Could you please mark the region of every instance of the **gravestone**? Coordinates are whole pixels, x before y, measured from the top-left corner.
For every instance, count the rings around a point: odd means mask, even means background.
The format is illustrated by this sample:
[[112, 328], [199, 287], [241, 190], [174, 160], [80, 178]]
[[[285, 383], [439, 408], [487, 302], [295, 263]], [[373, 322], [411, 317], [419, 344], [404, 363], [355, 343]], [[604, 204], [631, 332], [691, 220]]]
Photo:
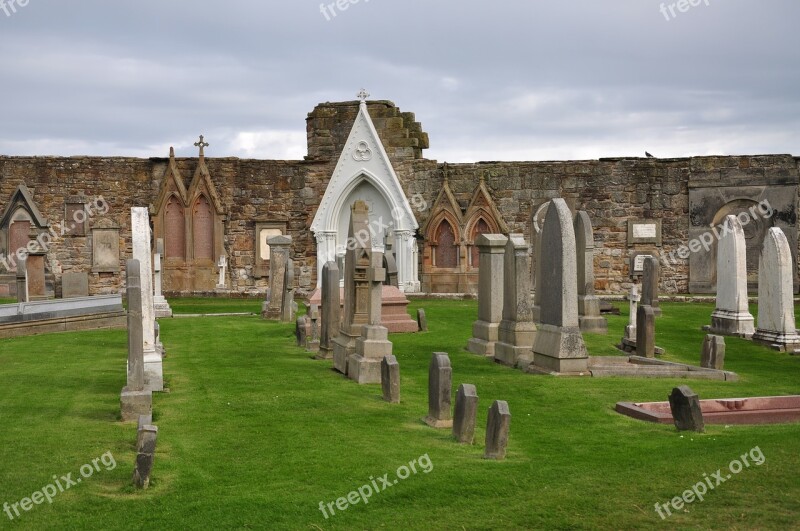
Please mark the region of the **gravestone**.
[[704, 432], [704, 422], [698, 395], [691, 390], [688, 386], [675, 387], [669, 397], [669, 404], [676, 428], [680, 431], [689, 431]]
[[279, 235], [268, 239], [267, 243], [270, 249], [270, 263], [269, 296], [262, 306], [262, 318], [274, 320], [280, 320], [283, 314], [283, 304], [287, 269], [289, 264], [292, 241], [291, 236]]
[[301, 347], [305, 347], [306, 345], [308, 334], [310, 330], [310, 317], [307, 315], [297, 318], [296, 323], [295, 333], [296, 339], [296, 346]]
[[606, 319], [601, 315], [600, 300], [595, 294], [594, 257], [594, 236], [591, 221], [587, 212], [581, 210], [575, 215], [574, 228], [576, 240], [578, 301], [579, 324], [581, 331], [601, 334], [608, 334], [608, 327]]
[[767, 232], [759, 262], [758, 313], [758, 326], [752, 339], [775, 350], [793, 353], [800, 353], [800, 336], [796, 333], [793, 298], [793, 265], [791, 251], [787, 240], [781, 228], [773, 227]]
[[489, 409], [487, 422], [484, 459], [490, 459], [503, 460], [506, 456], [506, 452], [508, 441], [511, 415], [506, 401], [496, 400]]
[[503, 317], [504, 269], [505, 248], [508, 239], [504, 235], [492, 234], [482, 234], [475, 240], [479, 250], [478, 316], [478, 320], [473, 323], [473, 337], [468, 341], [467, 350], [475, 354], [489, 357], [494, 356], [500, 323]]
[[726, 347], [724, 337], [710, 334], [705, 336], [701, 356], [701, 367], [710, 369], [723, 370], [724, 366], [725, 351]]
[[478, 401], [479, 399], [475, 385], [470, 384], [461, 384], [456, 394], [456, 401], [453, 422], [453, 436], [459, 443], [468, 444], [473, 444], [476, 421]]
[[64, 273], [61, 278], [62, 286], [62, 298], [65, 299], [79, 297], [89, 297], [89, 283], [88, 274], [84, 272], [78, 272], [76, 273]]
[[154, 460], [158, 431], [157, 426], [149, 425], [143, 427], [137, 442], [137, 453], [132, 481], [135, 487], [139, 489], [146, 489], [149, 487]]
[[533, 321], [539, 324], [541, 316], [542, 260], [542, 256], [541, 252], [544, 225], [546, 220], [547, 213], [550, 207], [549, 201], [539, 207], [539, 209], [533, 214], [532, 239], [534, 239], [533, 250], [533, 258], [531, 270], [533, 287], [534, 287], [534, 300], [532, 308]]
[[340, 323], [340, 303], [339, 270], [335, 261], [329, 261], [323, 266], [322, 275], [321, 301], [322, 307], [322, 322], [321, 327], [320, 348], [316, 359], [333, 359], [333, 341], [338, 334]]
[[33, 301], [47, 299], [47, 294], [45, 276], [45, 253], [30, 253], [27, 257], [26, 261], [28, 294], [28, 300]]
[[17, 302], [22, 303], [29, 302], [28, 280], [27, 271], [27, 259], [20, 259], [17, 261], [16, 280], [16, 284]]
[[383, 284], [386, 279], [386, 270], [383, 266], [383, 252], [373, 249], [370, 255], [371, 264], [367, 271], [367, 279], [369, 283], [368, 302], [368, 323], [362, 327], [362, 334], [356, 341], [355, 353], [348, 357], [347, 376], [360, 384], [375, 383], [381, 383], [381, 361], [384, 357], [392, 354], [392, 344], [388, 339], [388, 329], [381, 325], [382, 293]]
[[142, 320], [142, 294], [140, 278], [140, 268], [137, 260], [127, 260], [126, 292], [128, 304], [128, 313], [127, 317], [128, 335], [127, 385], [122, 390], [120, 398], [120, 405], [122, 420], [126, 422], [138, 419], [140, 415], [150, 415], [152, 411], [152, 391], [145, 388], [145, 379]]
[[527, 368], [533, 360], [532, 349], [537, 332], [533, 319], [530, 302], [530, 259], [528, 253], [528, 246], [521, 234], [511, 234], [506, 243], [504, 262], [503, 318], [499, 325], [494, 357], [495, 361], [513, 367]]
[[716, 307], [711, 317], [712, 321], [710, 329], [711, 333], [750, 338], [754, 333], [754, 319], [749, 311], [747, 285], [747, 268], [746, 243], [744, 231], [737, 217], [733, 215], [727, 215], [724, 221], [717, 249], [717, 270]]
[[655, 316], [660, 316], [662, 313], [659, 303], [659, 298], [660, 265], [655, 256], [646, 256], [644, 259], [644, 270], [642, 280], [642, 287], [641, 304], [649, 306], [652, 308]]
[[318, 305], [312, 305], [310, 311], [309, 329], [308, 330], [307, 341], [305, 347], [310, 352], [318, 352], [320, 345], [320, 328], [319, 323], [320, 317], [320, 313]]
[[578, 311], [576, 245], [572, 216], [564, 200], [560, 198], [556, 198], [551, 201], [541, 235], [542, 240], [541, 257], [541, 317], [533, 348], [534, 358], [531, 370], [537, 372], [567, 374], [582, 374], [588, 372], [588, 356], [579, 325]]
[[284, 273], [283, 291], [281, 309], [281, 322], [291, 322], [294, 318], [297, 308], [294, 298], [294, 294], [295, 290], [294, 285], [295, 276], [294, 267], [294, 261], [291, 259], [287, 259], [286, 266]]
[[400, 403], [400, 372], [399, 363], [394, 355], [389, 355], [384, 357], [381, 363], [381, 380], [383, 396], [384, 400], [391, 403]]
[[655, 340], [655, 313], [652, 307], [645, 305], [640, 305], [637, 310], [636, 341], [636, 353], [640, 356], [650, 358], [654, 358], [656, 353]]
[[342, 321], [338, 336], [333, 340], [334, 368], [343, 374], [347, 374], [349, 357], [355, 353], [356, 340], [361, 336], [362, 328], [368, 321], [368, 303], [370, 298], [369, 285], [367, 273], [371, 263], [369, 246], [371, 241], [371, 234], [369, 226], [369, 208], [365, 201], [358, 200], [352, 205], [345, 262], [344, 281], [344, 305]]
[[155, 318], [172, 317], [173, 313], [168, 302], [162, 293], [162, 259], [164, 256], [164, 246], [163, 239], [159, 238], [156, 244], [156, 252], [153, 256], [154, 266], [154, 294], [153, 298]]
[[226, 275], [227, 263], [225, 255], [220, 255], [217, 265], [219, 269], [219, 275], [217, 284], [215, 289], [222, 290], [226, 290]]
[[424, 420], [427, 425], [436, 428], [451, 428], [453, 424], [451, 410], [451, 398], [452, 370], [450, 360], [447, 353], [434, 353], [429, 368], [428, 396], [429, 404], [429, 410], [428, 415]]
[[428, 332], [428, 327], [427, 320], [425, 310], [420, 308], [417, 312], [417, 318], [419, 330], [421, 332]]
[[629, 322], [625, 329], [624, 335], [620, 346], [622, 350], [629, 351], [635, 350], [637, 335], [637, 321], [638, 303], [641, 297], [638, 284], [632, 284], [628, 297], [629, 303]]
[[142, 320], [145, 373], [146, 386], [153, 391], [163, 391], [163, 378], [162, 355], [157, 351], [155, 337], [155, 321], [153, 280], [151, 236], [149, 210], [145, 207], [131, 207], [131, 226], [133, 253], [133, 258], [139, 262], [142, 299]]

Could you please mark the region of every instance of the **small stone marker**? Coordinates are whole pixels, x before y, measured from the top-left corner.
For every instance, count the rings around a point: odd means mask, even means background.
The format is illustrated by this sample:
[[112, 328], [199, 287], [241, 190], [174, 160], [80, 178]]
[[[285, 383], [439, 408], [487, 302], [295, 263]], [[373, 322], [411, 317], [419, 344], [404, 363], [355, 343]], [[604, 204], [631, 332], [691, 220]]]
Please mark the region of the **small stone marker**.
[[701, 367], [711, 369], [723, 370], [726, 346], [724, 337], [710, 334], [708, 334], [704, 339], [701, 357]]
[[321, 302], [322, 304], [320, 348], [316, 359], [333, 359], [333, 341], [339, 335], [340, 319], [340, 303], [339, 270], [335, 261], [330, 261], [323, 265], [322, 274]]
[[310, 314], [310, 320], [306, 345], [306, 349], [311, 352], [317, 352], [320, 347], [320, 325], [319, 327], [320, 313], [319, 306], [315, 304], [311, 305]]
[[456, 400], [453, 424], [453, 437], [460, 443], [469, 444], [473, 444], [477, 413], [478, 399], [479, 399], [475, 385], [469, 384], [461, 384], [458, 389], [456, 396]]
[[673, 389], [669, 398], [670, 407], [676, 428], [680, 431], [689, 431], [704, 432], [704, 422], [698, 395], [691, 390], [688, 386], [681, 386]]
[[656, 353], [655, 340], [655, 313], [652, 307], [648, 305], [640, 305], [637, 310], [636, 341], [636, 353], [640, 356], [650, 358], [654, 358]]
[[400, 372], [399, 363], [394, 355], [389, 355], [384, 357], [381, 363], [381, 381], [384, 400], [391, 403], [400, 403]]
[[17, 302], [21, 303], [28, 302], [30, 300], [28, 288], [27, 263], [27, 259], [20, 259], [17, 263], [16, 280]]
[[451, 390], [452, 370], [450, 360], [447, 353], [434, 353], [429, 368], [429, 386], [428, 390], [429, 404], [429, 410], [428, 415], [424, 420], [430, 426], [436, 428], [451, 428], [453, 424], [451, 410]]
[[157, 426], [147, 425], [141, 429], [139, 439], [137, 443], [137, 454], [133, 476], [133, 483], [136, 488], [145, 489], [149, 487], [155, 452], [158, 432]]
[[651, 306], [655, 316], [660, 316], [662, 313], [659, 303], [658, 289], [660, 277], [660, 265], [657, 259], [651, 255], [644, 258], [644, 268], [642, 282], [642, 287], [641, 304]]
[[487, 423], [484, 458], [500, 460], [505, 459], [509, 433], [511, 415], [506, 401], [496, 400], [489, 409]]
[[295, 331], [296, 341], [296, 345], [299, 347], [305, 347], [306, 345], [308, 330], [310, 328], [310, 324], [308, 315], [304, 315], [296, 319], [296, 327]]
[[428, 326], [427, 321], [426, 314], [424, 309], [418, 309], [417, 314], [417, 319], [420, 332], [428, 332]]

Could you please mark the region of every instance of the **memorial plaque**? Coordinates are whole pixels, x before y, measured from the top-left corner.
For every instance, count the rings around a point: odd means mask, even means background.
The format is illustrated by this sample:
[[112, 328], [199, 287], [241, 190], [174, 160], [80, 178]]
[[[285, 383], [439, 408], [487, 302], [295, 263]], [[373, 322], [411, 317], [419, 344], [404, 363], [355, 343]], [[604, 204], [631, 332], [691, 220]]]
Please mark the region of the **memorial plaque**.
[[120, 268], [119, 239], [119, 232], [117, 228], [100, 228], [96, 227], [92, 229], [93, 262], [92, 272], [98, 273], [107, 272], [119, 272]]
[[644, 262], [647, 257], [652, 257], [657, 258], [653, 253], [636, 253], [631, 256], [630, 261], [630, 276], [635, 278], [636, 277], [641, 277], [644, 272]]
[[662, 243], [662, 225], [660, 220], [648, 219], [650, 220], [628, 220], [628, 246], [639, 244], [653, 244], [660, 247]]

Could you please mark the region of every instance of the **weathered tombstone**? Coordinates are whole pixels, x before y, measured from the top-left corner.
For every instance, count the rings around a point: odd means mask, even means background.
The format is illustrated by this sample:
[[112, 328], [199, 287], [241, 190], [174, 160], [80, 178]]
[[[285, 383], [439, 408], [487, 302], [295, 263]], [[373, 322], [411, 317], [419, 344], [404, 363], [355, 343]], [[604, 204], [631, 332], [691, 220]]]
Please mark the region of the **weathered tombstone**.
[[45, 276], [45, 253], [38, 252], [28, 254], [26, 261], [28, 293], [28, 301], [42, 300], [46, 298], [47, 294]]
[[654, 358], [656, 353], [655, 340], [655, 314], [653, 308], [647, 305], [639, 305], [637, 312], [636, 339], [636, 353], [640, 356], [650, 358]]
[[400, 403], [400, 372], [399, 363], [394, 355], [389, 355], [384, 357], [381, 363], [381, 381], [384, 400], [391, 403]]
[[154, 294], [153, 298], [155, 318], [172, 317], [173, 313], [168, 302], [162, 293], [162, 260], [164, 248], [163, 239], [159, 238], [156, 245], [156, 252], [153, 256], [154, 272]]
[[149, 415], [152, 411], [152, 391], [145, 388], [145, 378], [142, 323], [142, 292], [140, 282], [140, 269], [138, 260], [127, 260], [127, 287], [128, 313], [127, 317], [128, 333], [127, 384], [122, 390], [120, 397], [120, 405], [122, 421], [126, 422], [138, 419], [140, 415]]
[[136, 488], [145, 489], [149, 488], [155, 453], [158, 431], [157, 426], [149, 425], [142, 428], [137, 445], [137, 453], [133, 477], [133, 483]]
[[608, 334], [608, 327], [606, 319], [601, 316], [600, 299], [595, 295], [594, 278], [594, 236], [591, 221], [587, 212], [581, 210], [575, 215], [574, 228], [576, 240], [578, 301], [579, 324], [581, 331], [601, 334]]
[[143, 430], [145, 426], [152, 425], [152, 414], [144, 414], [139, 416], [138, 420], [137, 431], [137, 449], [139, 446], [140, 442], [140, 434]]
[[304, 315], [296, 319], [296, 327], [295, 331], [296, 341], [296, 346], [301, 347], [305, 347], [307, 339], [310, 326], [310, 319], [308, 315]]
[[790, 247], [784, 233], [780, 228], [771, 227], [765, 238], [759, 262], [758, 311], [758, 326], [752, 339], [773, 349], [793, 353], [800, 353], [800, 336], [796, 333], [793, 298], [792, 257]]
[[17, 302], [22, 303], [29, 302], [28, 282], [27, 271], [27, 259], [19, 259], [17, 263], [16, 282]]
[[660, 265], [657, 259], [653, 256], [648, 256], [644, 258], [644, 270], [642, 280], [642, 287], [641, 304], [652, 307], [655, 316], [660, 316], [662, 313], [659, 303], [659, 298]]
[[531, 349], [535, 340], [537, 329], [533, 319], [530, 302], [530, 259], [528, 253], [528, 246], [521, 234], [511, 234], [506, 244], [504, 262], [503, 318], [499, 325], [494, 357], [495, 361], [513, 367], [527, 368], [533, 360]]
[[532, 308], [533, 321], [539, 324], [541, 317], [542, 268], [542, 247], [543, 231], [546, 218], [550, 205], [549, 201], [545, 203], [533, 214], [534, 222], [531, 228], [533, 244], [533, 254], [531, 270], [532, 280], [532, 284], [534, 288], [534, 300]]
[[399, 288], [398, 267], [396, 261], [395, 253], [393, 252], [391, 243], [387, 243], [384, 256], [384, 266], [387, 271], [387, 279], [386, 284]]
[[281, 317], [281, 321], [286, 322], [291, 322], [294, 318], [297, 307], [294, 298], [294, 294], [295, 290], [294, 285], [295, 276], [294, 267], [294, 262], [292, 259], [288, 259], [284, 273], [285, 276], [283, 284], [283, 293]]
[[226, 277], [227, 261], [225, 255], [220, 255], [217, 265], [219, 269], [219, 273], [218, 282], [215, 289], [222, 290], [226, 289]]
[[478, 401], [478, 397], [476, 387], [471, 384], [460, 384], [456, 395], [456, 399], [453, 422], [453, 437], [460, 443], [469, 444], [473, 444], [476, 421]]
[[467, 349], [472, 353], [489, 357], [494, 356], [500, 323], [503, 317], [504, 273], [504, 260], [507, 237], [497, 234], [481, 234], [476, 241], [479, 251], [478, 319], [473, 324], [473, 337], [468, 341]]
[[322, 276], [321, 301], [322, 305], [322, 316], [321, 333], [319, 354], [315, 357], [318, 359], [333, 359], [333, 341], [338, 334], [340, 323], [340, 303], [339, 270], [335, 261], [330, 261], [323, 265]]
[[356, 200], [351, 208], [351, 216], [348, 234], [348, 241], [345, 260], [344, 283], [344, 311], [338, 336], [333, 340], [334, 368], [343, 374], [348, 374], [348, 359], [355, 351], [356, 341], [361, 335], [362, 328], [368, 321], [369, 284], [367, 278], [367, 271], [371, 263], [370, 258], [370, 252], [371, 234], [369, 226], [369, 207], [364, 201]]
[[726, 347], [724, 337], [710, 334], [705, 336], [701, 355], [701, 367], [711, 369], [723, 370], [724, 366], [725, 351]]
[[62, 299], [80, 297], [89, 297], [89, 283], [88, 274], [84, 272], [78, 272], [76, 273], [64, 273], [61, 278], [62, 288]]
[[451, 409], [452, 370], [448, 353], [434, 353], [429, 368], [428, 396], [429, 404], [428, 416], [423, 420], [430, 426], [436, 428], [451, 428], [453, 423]]
[[489, 410], [487, 422], [484, 459], [492, 459], [501, 460], [505, 458], [508, 441], [511, 415], [506, 401], [495, 400]]
[[421, 332], [428, 332], [428, 327], [427, 320], [425, 310], [420, 308], [417, 312], [417, 318], [419, 330]]
[[588, 356], [579, 325], [577, 302], [577, 271], [575, 239], [572, 216], [564, 200], [556, 197], [550, 203], [541, 237], [542, 241], [541, 256], [541, 316], [533, 349], [534, 358], [531, 370], [535, 372], [570, 374], [580, 374], [588, 372]]
[[163, 391], [163, 373], [161, 353], [157, 352], [155, 337], [155, 316], [153, 294], [152, 257], [150, 221], [148, 207], [131, 207], [131, 229], [133, 244], [133, 258], [139, 261], [142, 304], [142, 319], [143, 341], [146, 386], [153, 391]]
[[749, 311], [747, 287], [746, 241], [743, 229], [736, 216], [728, 215], [724, 221], [717, 249], [717, 270], [716, 307], [711, 317], [712, 323], [710, 329], [712, 333], [750, 338], [754, 333], [754, 319]]
[[630, 289], [630, 292], [628, 296], [629, 304], [629, 322], [625, 329], [625, 331], [622, 343], [623, 350], [627, 350], [629, 348], [635, 350], [635, 347], [637, 336], [638, 303], [641, 297], [638, 284], [633, 284]]
[[291, 236], [279, 235], [271, 238], [267, 240], [270, 250], [270, 264], [269, 295], [268, 299], [262, 306], [262, 318], [274, 320], [280, 320], [283, 314], [283, 304], [287, 269], [289, 264], [292, 241]]
[[704, 422], [698, 395], [691, 390], [688, 386], [681, 386], [673, 389], [669, 397], [670, 408], [676, 428], [680, 431], [689, 431], [704, 432]]
[[318, 352], [320, 345], [320, 329], [319, 325], [320, 315], [319, 306], [315, 304], [316, 305], [311, 305], [309, 322], [309, 326], [307, 334], [307, 338], [305, 346], [308, 351], [313, 352]]
[[375, 383], [381, 383], [381, 361], [384, 357], [392, 354], [392, 344], [388, 339], [388, 329], [381, 324], [382, 295], [383, 285], [386, 279], [386, 270], [383, 266], [383, 252], [373, 249], [370, 255], [370, 266], [367, 271], [367, 279], [369, 283], [368, 302], [368, 323], [362, 327], [362, 334], [356, 341], [355, 353], [348, 357], [347, 376], [360, 384]]

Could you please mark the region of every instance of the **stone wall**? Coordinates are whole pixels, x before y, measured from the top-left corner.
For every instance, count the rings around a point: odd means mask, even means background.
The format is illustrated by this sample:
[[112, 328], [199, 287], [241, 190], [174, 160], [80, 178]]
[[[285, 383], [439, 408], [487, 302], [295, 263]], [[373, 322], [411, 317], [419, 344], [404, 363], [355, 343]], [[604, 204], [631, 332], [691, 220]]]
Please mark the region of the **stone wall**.
[[[529, 242], [532, 235], [532, 213], [551, 197], [564, 197], [571, 208], [587, 210], [594, 224], [596, 245], [596, 288], [603, 293], [622, 293], [628, 286], [631, 253], [657, 250], [662, 254], [674, 251], [689, 240], [691, 214], [689, 199], [691, 183], [718, 179], [732, 190], [742, 186], [769, 186], [778, 181], [793, 190], [792, 210], [779, 213], [780, 218], [796, 228], [797, 192], [800, 179], [800, 159], [785, 155], [704, 157], [673, 159], [611, 159], [557, 162], [493, 162], [469, 164], [449, 164], [449, 184], [460, 205], [465, 208], [482, 175], [510, 231], [523, 233]], [[235, 158], [206, 158], [206, 162], [225, 211], [224, 246], [230, 261], [230, 285], [234, 293], [260, 295], [266, 290], [266, 279], [253, 279], [256, 222], [283, 222], [293, 239], [296, 274], [302, 292], [312, 289], [316, 282], [315, 239], [308, 229], [358, 110], [358, 102], [320, 104], [307, 118], [308, 156], [302, 161], [247, 160]], [[151, 206], [156, 201], [168, 158], [42, 157], [0, 157], [0, 212], [21, 182], [27, 184], [40, 211], [52, 223], [65, 219], [65, 201], [70, 195], [103, 196], [110, 206], [107, 218], [120, 226], [120, 273], [90, 273], [90, 293], [116, 293], [123, 289], [124, 265], [131, 252], [130, 215], [131, 206]], [[369, 111], [408, 197], [416, 195], [431, 207], [444, 181], [444, 164], [421, 158], [429, 140], [412, 113], [402, 112], [389, 101], [369, 102]], [[90, 272], [92, 263], [91, 232], [85, 237], [67, 237], [52, 244], [48, 255], [49, 269], [58, 279], [63, 272]], [[628, 246], [628, 219], [661, 219], [663, 246]], [[689, 287], [689, 258], [662, 268], [662, 288], [667, 292], [686, 293]], [[176, 159], [187, 187], [197, 165], [197, 159]], [[432, 211], [419, 208], [418, 221], [422, 227]]]

